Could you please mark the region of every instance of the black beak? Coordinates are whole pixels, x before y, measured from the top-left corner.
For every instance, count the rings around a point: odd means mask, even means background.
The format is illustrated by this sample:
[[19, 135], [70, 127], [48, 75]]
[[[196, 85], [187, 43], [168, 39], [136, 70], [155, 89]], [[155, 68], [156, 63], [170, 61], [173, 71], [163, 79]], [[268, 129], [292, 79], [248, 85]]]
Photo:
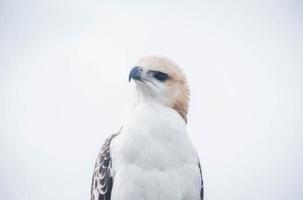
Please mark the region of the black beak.
[[141, 76], [142, 68], [137, 66], [133, 68], [132, 69], [129, 75], [129, 81], [130, 83], [131, 79], [137, 80], [141, 80], [142, 77]]

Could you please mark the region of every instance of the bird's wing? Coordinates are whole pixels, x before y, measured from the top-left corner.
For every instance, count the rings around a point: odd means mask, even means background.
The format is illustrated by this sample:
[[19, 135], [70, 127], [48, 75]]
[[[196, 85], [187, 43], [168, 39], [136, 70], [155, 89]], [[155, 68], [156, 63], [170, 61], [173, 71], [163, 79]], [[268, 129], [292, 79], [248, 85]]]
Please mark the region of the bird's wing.
[[112, 174], [111, 173], [112, 163], [110, 149], [111, 142], [113, 138], [117, 136], [120, 132], [119, 130], [119, 133], [111, 135], [105, 142], [102, 147], [95, 164], [92, 180], [91, 189], [91, 200], [110, 200], [113, 182]]
[[204, 191], [203, 180], [201, 167], [200, 160], [198, 163], [199, 171], [200, 169], [201, 182], [200, 197], [201, 200], [205, 199], [204, 198]]

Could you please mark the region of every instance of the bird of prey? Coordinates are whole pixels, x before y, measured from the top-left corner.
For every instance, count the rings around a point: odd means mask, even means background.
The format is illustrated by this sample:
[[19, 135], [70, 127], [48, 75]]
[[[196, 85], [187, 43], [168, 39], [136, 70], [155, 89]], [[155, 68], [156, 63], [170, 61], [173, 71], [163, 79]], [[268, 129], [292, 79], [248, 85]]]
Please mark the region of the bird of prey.
[[189, 95], [189, 91], [186, 78], [179, 66], [167, 58], [159, 56], [149, 56], [141, 58], [136, 66], [131, 69], [129, 76], [129, 81], [133, 80], [135, 84], [135, 104], [128, 117], [118, 133], [112, 135], [107, 139], [102, 147], [95, 164], [92, 181], [91, 190], [91, 200], [203, 200], [203, 182], [200, 164], [198, 155], [189, 138], [186, 129]]

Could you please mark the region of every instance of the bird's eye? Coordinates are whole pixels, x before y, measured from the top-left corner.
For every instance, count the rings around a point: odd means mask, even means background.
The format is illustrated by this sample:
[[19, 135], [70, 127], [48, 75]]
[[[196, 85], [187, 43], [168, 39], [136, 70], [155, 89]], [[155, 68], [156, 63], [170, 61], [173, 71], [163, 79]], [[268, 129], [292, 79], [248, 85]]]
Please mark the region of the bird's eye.
[[155, 72], [153, 75], [153, 77], [160, 81], [164, 82], [165, 81], [168, 79], [168, 74], [161, 72]]

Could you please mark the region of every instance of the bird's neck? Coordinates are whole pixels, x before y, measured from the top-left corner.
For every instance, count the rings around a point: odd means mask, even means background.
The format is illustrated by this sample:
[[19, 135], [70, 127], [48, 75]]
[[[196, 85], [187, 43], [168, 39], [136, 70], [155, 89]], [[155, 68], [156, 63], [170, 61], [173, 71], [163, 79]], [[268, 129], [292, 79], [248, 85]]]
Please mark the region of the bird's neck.
[[187, 122], [187, 103], [186, 105], [180, 101], [181, 102], [177, 101], [176, 103], [170, 103], [168, 99], [164, 98], [165, 97], [158, 98], [150, 94], [140, 92], [136, 92], [135, 94], [134, 107], [141, 104], [146, 104], [162, 106], [170, 108], [176, 111], [183, 119], [186, 124]]

